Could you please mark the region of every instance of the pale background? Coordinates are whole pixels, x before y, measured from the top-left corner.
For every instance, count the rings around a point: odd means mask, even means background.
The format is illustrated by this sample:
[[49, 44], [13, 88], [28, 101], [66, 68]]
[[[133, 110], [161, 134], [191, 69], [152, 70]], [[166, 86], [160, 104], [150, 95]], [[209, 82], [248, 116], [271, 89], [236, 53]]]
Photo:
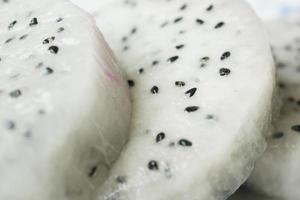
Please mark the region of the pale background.
[[[279, 18], [285, 18], [292, 19], [296, 18], [300, 19], [300, 0], [245, 0], [249, 2], [256, 11], [260, 17], [266, 20], [274, 19]], [[109, 1], [114, 1], [112, 0], [70, 0], [89, 12], [93, 14], [94, 13], [106, 2]]]

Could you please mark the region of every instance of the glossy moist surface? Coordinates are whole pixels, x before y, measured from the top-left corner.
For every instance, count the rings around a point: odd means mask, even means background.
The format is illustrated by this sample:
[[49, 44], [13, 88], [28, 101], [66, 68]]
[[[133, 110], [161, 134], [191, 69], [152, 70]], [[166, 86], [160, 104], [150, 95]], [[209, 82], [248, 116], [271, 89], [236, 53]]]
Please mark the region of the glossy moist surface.
[[107, 170], [118, 155], [126, 139], [130, 115], [130, 106], [126, 83], [123, 79], [110, 50], [100, 34], [94, 22], [89, 16], [67, 1], [9, 0], [11, 1], [0, 1], [0, 199], [13, 200], [43, 200], [90, 199], [94, 188], [101, 183], [107, 174]]
[[165, 1], [159, 0], [148, 0], [131, 1], [115, 0], [104, 3], [96, 13], [97, 23], [115, 52], [127, 76], [133, 99], [133, 119], [131, 129], [131, 138], [121, 157], [115, 165], [108, 180], [99, 192], [99, 199], [132, 199], [154, 200], [180, 199], [224, 199], [243, 183], [252, 170], [254, 161], [262, 154], [265, 146], [263, 134], [268, 128], [274, 84], [274, 71], [270, 50], [263, 27], [251, 9], [243, 1], [235, 0], [200, 1], [182, 0]]
[[267, 139], [269, 145], [267, 151], [261, 159], [257, 162], [256, 167], [248, 183], [250, 187], [260, 192], [270, 196], [280, 197], [293, 200], [299, 198], [300, 194], [299, 190], [300, 182], [299, 170], [300, 168], [300, 161], [299, 157], [300, 149], [300, 26], [296, 23], [290, 23], [282, 21], [267, 23], [272, 41], [273, 52], [277, 67], [278, 85], [279, 85], [283, 100], [283, 106], [279, 120], [275, 124], [275, 129], [271, 136]]

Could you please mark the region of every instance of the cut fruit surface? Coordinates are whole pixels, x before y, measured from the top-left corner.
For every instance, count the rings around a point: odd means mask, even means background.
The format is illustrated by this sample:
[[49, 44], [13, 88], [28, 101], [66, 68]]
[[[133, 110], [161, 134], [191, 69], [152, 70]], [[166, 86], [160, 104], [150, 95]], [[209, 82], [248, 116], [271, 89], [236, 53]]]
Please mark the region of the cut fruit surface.
[[131, 109], [127, 84], [123, 79], [111, 51], [103, 39], [91, 17], [72, 4], [67, 1], [45, 0], [12, 0], [8, 1], [0, 1], [0, 199], [13, 200], [87, 200], [91, 198], [95, 187], [103, 181], [107, 174], [108, 169], [118, 156], [123, 145], [126, 141]]
[[195, 200], [202, 199], [209, 200], [226, 198], [244, 182], [252, 170], [254, 162], [261, 155], [265, 148], [264, 132], [268, 131], [271, 118], [271, 103], [274, 92], [274, 68], [267, 36], [260, 21], [245, 2], [238, 0], [213, 0], [190, 1], [176, 0], [170, 1], [150, 0], [115, 0], [105, 2], [96, 14], [97, 23], [108, 42], [112, 47], [126, 74], [133, 98], [133, 119], [131, 129], [131, 139], [112, 171], [109, 178], [99, 192], [99, 199], [135, 200], [139, 199], [148, 200], [186, 199]]

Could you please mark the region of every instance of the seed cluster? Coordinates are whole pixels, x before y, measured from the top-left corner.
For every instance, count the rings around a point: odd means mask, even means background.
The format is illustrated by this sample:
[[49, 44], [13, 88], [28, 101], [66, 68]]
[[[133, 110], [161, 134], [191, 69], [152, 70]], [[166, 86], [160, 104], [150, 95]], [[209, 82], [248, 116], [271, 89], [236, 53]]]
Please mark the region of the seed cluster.
[[[284, 70], [294, 71], [296, 74], [300, 72], [300, 65], [298, 64], [300, 61], [300, 37], [298, 38], [293, 38], [287, 43], [281, 46], [272, 46], [273, 55], [277, 69], [279, 74]], [[299, 113], [300, 104], [300, 100], [294, 93], [296, 94], [299, 88], [299, 85], [294, 85], [284, 81], [285, 80], [280, 80], [278, 85], [281, 90], [287, 90], [287, 94], [289, 94], [285, 99], [287, 104], [284, 108], [288, 114], [294, 112]], [[283, 131], [283, 129], [273, 133], [271, 137], [275, 140], [284, 138], [287, 132], [296, 133], [300, 133], [300, 124], [291, 124], [288, 130]], [[283, 57], [287, 52], [294, 60], [287, 62], [285, 57]], [[291, 92], [289, 92], [292, 91], [292, 95]]]
[[[190, 140], [182, 138], [183, 139], [179, 139], [177, 143], [179, 147], [192, 147], [193, 143]], [[159, 165], [158, 161], [154, 160], [150, 160], [148, 164], [148, 169], [152, 171], [158, 171], [159, 169]], [[163, 132], [161, 132], [156, 135], [155, 140], [156, 143], [161, 143], [165, 140], [167, 139], [167, 135]], [[170, 170], [171, 170], [169, 166], [163, 170], [167, 178], [170, 178], [172, 176]], [[171, 142], [167, 145], [170, 147], [174, 147], [175, 146], [175, 142]]]
[[[141, 79], [145, 78], [146, 73], [152, 69], [160, 67], [162, 68], [167, 65], [172, 66], [176, 66], [181, 64], [184, 57], [181, 53], [185, 51], [190, 45], [184, 42], [179, 38], [176, 39], [176, 44], [173, 44], [171, 52], [177, 52], [172, 54], [165, 58], [157, 57], [150, 62], [148, 66], [143, 66], [139, 68], [136, 74], [141, 75]], [[217, 66], [219, 71], [215, 70], [216, 77], [228, 77], [232, 72], [229, 66], [225, 66], [227, 62], [232, 56], [232, 52], [226, 49], [216, 58], [212, 56], [204, 55], [199, 55], [200, 69], [211, 67], [210, 65], [216, 61], [220, 62], [220, 66]], [[173, 26], [177, 31], [180, 37], [188, 34], [187, 30], [183, 29], [182, 25], [186, 23], [190, 23], [190, 18], [185, 16], [186, 11], [190, 8], [189, 4], [185, 3], [177, 7], [178, 16], [172, 18], [166, 19], [158, 24], [156, 28], [166, 31]], [[180, 138], [176, 141], [170, 141], [167, 132], [160, 132], [155, 135], [154, 142], [158, 145], [168, 144], [166, 145], [173, 148], [176, 146], [189, 149], [193, 146], [193, 142], [186, 138]], [[134, 48], [129, 41], [134, 40], [134, 38], [139, 28], [142, 32], [143, 27], [138, 27], [137, 25], [133, 25], [131, 30], [120, 38], [121, 42], [121, 48], [124, 54], [134, 50]], [[210, 23], [204, 18], [198, 16], [192, 20], [195, 28], [200, 29], [205, 26], [209, 26], [212, 31], [218, 31], [221, 29], [226, 28], [226, 21], [216, 21], [212, 24]], [[151, 171], [162, 171], [167, 177], [171, 177], [171, 169], [169, 165], [164, 170], [159, 160], [150, 160], [147, 164], [147, 168]], [[157, 84], [153, 84], [148, 90], [150, 94], [154, 95], [158, 97], [163, 93], [168, 92]], [[187, 98], [194, 98], [198, 95], [198, 87], [189, 87], [182, 94]], [[199, 105], [189, 105], [182, 109], [183, 112], [192, 115], [201, 109]], [[185, 80], [176, 80], [171, 84], [176, 88], [185, 88], [191, 84]], [[210, 13], [216, 11], [216, 6], [213, 4], [208, 4], [202, 12]], [[136, 84], [135, 78], [128, 79], [128, 85], [133, 91]], [[214, 115], [208, 114], [205, 119], [210, 120], [216, 119]], [[133, 2], [129, 0], [126, 0], [124, 4], [128, 5]]]
[[131, 37], [133, 37], [137, 34], [138, 30], [139, 29], [135, 26], [133, 26], [133, 27], [128, 34], [127, 34], [121, 38], [121, 42], [123, 43], [123, 47], [122, 48], [124, 52], [128, 51], [130, 48], [129, 44], [127, 43], [130, 42]]
[[[9, 37], [3, 42], [4, 45], [8, 45], [16, 41], [16, 40], [25, 41], [31, 34], [22, 32], [18, 37], [14, 31], [18, 26], [24, 26], [20, 20], [15, 19], [9, 22], [7, 26], [7, 31], [13, 35]], [[58, 54], [60, 49], [57, 45], [54, 44], [58, 36], [52, 35], [48, 37], [41, 40], [41, 44], [46, 47], [45, 50], [51, 54], [48, 55], [54, 54]], [[33, 67], [38, 70], [43, 70], [42, 75], [48, 76], [55, 73], [55, 70], [51, 67], [46, 65], [42, 62], [39, 62]], [[12, 90], [7, 92], [9, 98], [16, 100], [22, 98], [22, 96], [26, 94], [26, 91], [21, 88], [13, 88]], [[31, 31], [39, 30], [38, 29], [41, 22], [37, 16], [29, 19], [25, 24]], [[4, 126], [6, 129], [11, 131], [17, 129], [17, 124], [13, 119], [9, 119], [4, 122]], [[31, 138], [33, 134], [31, 130], [27, 130], [23, 133], [25, 138]], [[41, 108], [37, 110], [37, 115], [45, 115], [46, 111], [42, 108]], [[57, 30], [58, 35], [66, 29], [60, 25]], [[17, 73], [10, 77], [13, 79], [17, 79], [22, 73]], [[92, 176], [95, 174], [97, 169], [93, 168], [88, 176]], [[59, 23], [63, 21], [63, 18], [59, 17], [53, 23]], [[1, 0], [4, 2], [10, 2], [7, 0]], [[1, 58], [0, 61], [1, 61], [5, 58]], [[1, 94], [5, 92], [2, 91]]]

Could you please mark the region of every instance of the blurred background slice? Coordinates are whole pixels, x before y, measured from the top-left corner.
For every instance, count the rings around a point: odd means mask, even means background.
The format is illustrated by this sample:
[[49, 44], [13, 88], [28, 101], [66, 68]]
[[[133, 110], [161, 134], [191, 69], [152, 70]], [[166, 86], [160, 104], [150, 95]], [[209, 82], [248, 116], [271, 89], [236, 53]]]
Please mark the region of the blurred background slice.
[[242, 186], [233, 196], [228, 199], [229, 200], [280, 200], [278, 199], [274, 199], [267, 197], [266, 197], [259, 195], [253, 193], [246, 188]]
[[300, 0], [247, 0], [252, 6], [260, 17], [265, 20], [280, 19], [284, 18], [285, 19], [291, 20], [300, 19]]
[[[267, 20], [283, 18], [288, 19], [300, 19], [300, 0], [245, 0], [250, 3], [255, 10], [262, 19]], [[72, 1], [79, 6], [86, 10], [92, 14], [96, 14], [107, 1], [114, 1], [112, 0], [70, 0]]]

